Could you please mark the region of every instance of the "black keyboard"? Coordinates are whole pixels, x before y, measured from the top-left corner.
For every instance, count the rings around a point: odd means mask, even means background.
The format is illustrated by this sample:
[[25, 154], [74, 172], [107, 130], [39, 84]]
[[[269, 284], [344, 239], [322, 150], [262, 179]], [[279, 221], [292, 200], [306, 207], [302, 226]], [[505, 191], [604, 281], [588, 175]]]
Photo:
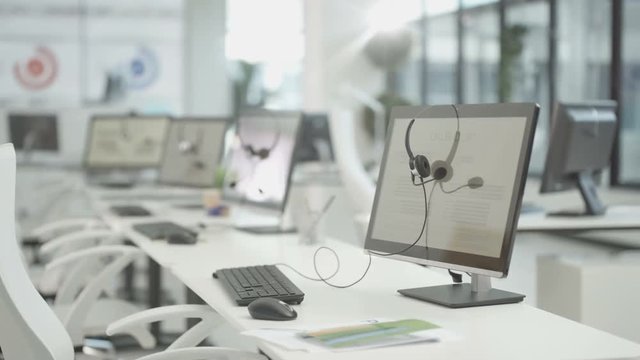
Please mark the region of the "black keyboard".
[[300, 304], [304, 298], [304, 293], [295, 285], [274, 265], [266, 265], [262, 266], [254, 266], [224, 269], [219, 270], [213, 274], [213, 277], [221, 280], [236, 303], [241, 306], [246, 306], [258, 298], [271, 297], [290, 304]]
[[110, 210], [116, 214], [116, 215], [124, 217], [130, 217], [134, 216], [138, 217], [150, 216], [152, 212], [140, 206], [130, 205], [125, 205], [123, 206], [112, 206]]
[[171, 222], [158, 222], [154, 223], [139, 224], [132, 226], [134, 230], [151, 239], [156, 240], [160, 240], [167, 239], [170, 235], [177, 234], [186, 234], [191, 236], [195, 238], [198, 234], [194, 231]]

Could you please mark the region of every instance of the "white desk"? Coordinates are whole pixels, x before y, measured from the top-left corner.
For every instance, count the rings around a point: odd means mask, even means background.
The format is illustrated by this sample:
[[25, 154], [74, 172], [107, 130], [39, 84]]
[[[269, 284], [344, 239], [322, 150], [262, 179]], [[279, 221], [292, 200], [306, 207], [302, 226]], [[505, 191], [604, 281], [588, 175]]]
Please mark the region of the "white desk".
[[520, 214], [517, 228], [518, 232], [533, 231], [559, 232], [561, 231], [583, 231], [606, 230], [635, 230], [640, 229], [640, 206], [619, 205], [609, 207], [605, 215], [599, 216], [549, 216], [542, 212]]
[[93, 200], [100, 201], [194, 201], [201, 202], [204, 189], [195, 188], [175, 187], [152, 184], [145, 184], [127, 188], [112, 188], [96, 186], [90, 186], [87, 191], [89, 195]]
[[[291, 322], [269, 322], [251, 319], [245, 307], [235, 306], [219, 281], [213, 279], [212, 274], [217, 268], [284, 262], [312, 275], [311, 259], [316, 247], [299, 245], [296, 235], [254, 236], [236, 231], [224, 225], [213, 227], [203, 234], [199, 243], [192, 246], [171, 245], [161, 242], [154, 242], [131, 230], [131, 224], [154, 219], [125, 220], [111, 216], [105, 216], [105, 220], [115, 228], [123, 232], [155, 261], [167, 268], [240, 331], [267, 327], [295, 328], [380, 317], [397, 318], [420, 318], [434, 322], [461, 335], [462, 340], [431, 344], [421, 344], [355, 352], [311, 354], [287, 351], [267, 343], [259, 343], [259, 348], [273, 359], [419, 359], [613, 359], [640, 358], [640, 345], [531, 307], [523, 303], [498, 306], [461, 309], [450, 309], [407, 298], [396, 293], [396, 289], [446, 283], [450, 280], [420, 266], [384, 258], [374, 258], [370, 272], [361, 283], [350, 289], [334, 289], [323, 284], [301, 278], [287, 269], [282, 270], [307, 294], [304, 302], [297, 308], [300, 318]], [[343, 268], [333, 282], [346, 283], [359, 277], [367, 264], [367, 257], [360, 248], [333, 241], [328, 243], [340, 254]], [[203, 221], [199, 212], [177, 211], [173, 213], [163, 213], [174, 221], [188, 225]], [[330, 273], [333, 262], [330, 254], [322, 257], [320, 268]]]

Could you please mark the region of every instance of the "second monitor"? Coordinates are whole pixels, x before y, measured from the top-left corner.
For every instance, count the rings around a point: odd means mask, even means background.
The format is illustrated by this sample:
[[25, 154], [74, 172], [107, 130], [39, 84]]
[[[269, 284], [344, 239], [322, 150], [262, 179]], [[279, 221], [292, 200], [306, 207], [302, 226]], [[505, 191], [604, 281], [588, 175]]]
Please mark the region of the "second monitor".
[[163, 160], [159, 172], [159, 182], [163, 184], [196, 187], [213, 187], [220, 160], [224, 151], [224, 139], [230, 120], [226, 118], [181, 118], [172, 121], [166, 143]]
[[108, 115], [93, 116], [87, 140], [87, 144], [85, 160], [85, 166], [89, 169], [138, 169], [155, 168], [159, 165], [162, 158], [166, 136], [170, 121], [168, 116], [109, 115]]
[[609, 166], [617, 129], [616, 102], [605, 100], [585, 103], [561, 103], [557, 104], [554, 112], [551, 136], [541, 188], [541, 193], [555, 192], [578, 188], [584, 200], [585, 206], [585, 212], [561, 212], [554, 215], [601, 215], [605, 213], [606, 207], [599, 198], [597, 192], [597, 185], [600, 181], [602, 171]]
[[[239, 116], [236, 127], [236, 134], [228, 155], [223, 193], [225, 199], [259, 208], [271, 210], [280, 214], [284, 211], [287, 200], [292, 172], [294, 164], [294, 153], [298, 140], [300, 123], [302, 116], [300, 112], [274, 111], [263, 110], [246, 112]], [[275, 228], [267, 227], [264, 232], [279, 231]]]

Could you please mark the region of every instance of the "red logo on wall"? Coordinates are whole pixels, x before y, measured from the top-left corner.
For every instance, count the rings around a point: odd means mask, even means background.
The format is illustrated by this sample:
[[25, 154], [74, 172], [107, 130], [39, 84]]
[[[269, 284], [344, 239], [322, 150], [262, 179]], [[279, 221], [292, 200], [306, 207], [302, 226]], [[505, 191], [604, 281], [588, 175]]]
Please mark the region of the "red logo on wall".
[[58, 65], [57, 60], [53, 52], [45, 46], [40, 46], [35, 49], [34, 54], [24, 61], [17, 61], [14, 65], [14, 75], [19, 84], [26, 89], [34, 91], [46, 89], [55, 81], [58, 71]]

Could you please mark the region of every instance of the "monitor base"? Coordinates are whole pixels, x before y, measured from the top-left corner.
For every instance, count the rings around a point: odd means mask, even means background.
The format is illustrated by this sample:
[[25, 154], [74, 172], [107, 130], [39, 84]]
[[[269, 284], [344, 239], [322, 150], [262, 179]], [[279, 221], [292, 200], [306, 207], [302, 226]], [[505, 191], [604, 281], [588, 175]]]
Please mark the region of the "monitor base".
[[543, 207], [536, 204], [532, 202], [523, 202], [521, 206], [520, 213], [522, 214], [537, 213], [541, 213], [545, 211]]
[[398, 290], [399, 293], [405, 296], [416, 299], [433, 303], [451, 308], [460, 308], [482, 306], [516, 303], [523, 301], [525, 295], [505, 291], [491, 288], [489, 277], [472, 274], [472, 284], [456, 284]]
[[595, 217], [602, 216], [606, 214], [606, 211], [600, 214], [591, 214], [584, 211], [576, 210], [560, 210], [558, 211], [550, 212], [546, 214], [546, 216], [551, 217], [574, 217], [572, 218], [579, 217]]
[[297, 228], [283, 228], [279, 225], [267, 225], [265, 226], [237, 226], [235, 227], [237, 230], [247, 232], [252, 234], [261, 235], [284, 234], [292, 234], [297, 232]]

